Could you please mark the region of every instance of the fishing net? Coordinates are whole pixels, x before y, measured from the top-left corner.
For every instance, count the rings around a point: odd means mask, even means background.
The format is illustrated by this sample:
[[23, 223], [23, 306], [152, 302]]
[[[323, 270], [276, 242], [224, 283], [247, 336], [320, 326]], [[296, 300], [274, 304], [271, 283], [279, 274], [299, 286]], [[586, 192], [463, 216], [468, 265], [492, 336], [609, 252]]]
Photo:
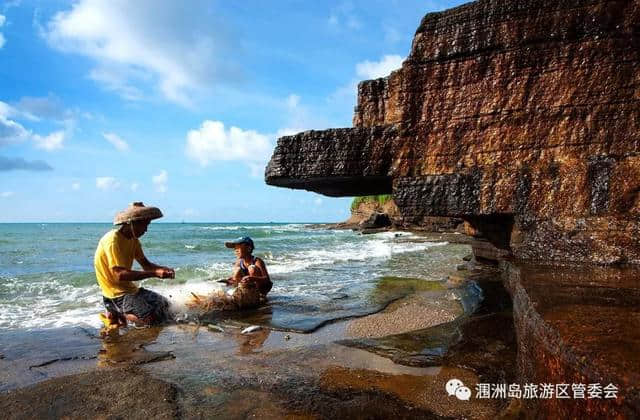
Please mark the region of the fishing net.
[[216, 311], [233, 311], [258, 307], [265, 301], [265, 298], [254, 285], [240, 285], [226, 292], [222, 290], [219, 290], [207, 295], [202, 295], [191, 293], [192, 296], [186, 304], [189, 309], [203, 314]]

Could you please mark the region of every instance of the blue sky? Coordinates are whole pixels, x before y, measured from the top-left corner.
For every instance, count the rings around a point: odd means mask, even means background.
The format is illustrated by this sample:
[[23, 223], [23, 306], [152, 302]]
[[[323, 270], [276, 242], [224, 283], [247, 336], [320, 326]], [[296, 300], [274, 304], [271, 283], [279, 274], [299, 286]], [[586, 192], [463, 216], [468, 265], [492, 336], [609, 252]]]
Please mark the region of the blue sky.
[[412, 37], [424, 14], [455, 6], [461, 2], [400, 0], [334, 1], [252, 1], [82, 0], [74, 1], [17, 0], [0, 2], [0, 222], [45, 221], [110, 221], [117, 210], [136, 200], [162, 207], [166, 221], [232, 222], [237, 221], [339, 221], [348, 217], [350, 198], [329, 198], [309, 192], [276, 188], [264, 185], [263, 171], [278, 136], [310, 129], [351, 126], [357, 81], [386, 75], [399, 66], [410, 48]]

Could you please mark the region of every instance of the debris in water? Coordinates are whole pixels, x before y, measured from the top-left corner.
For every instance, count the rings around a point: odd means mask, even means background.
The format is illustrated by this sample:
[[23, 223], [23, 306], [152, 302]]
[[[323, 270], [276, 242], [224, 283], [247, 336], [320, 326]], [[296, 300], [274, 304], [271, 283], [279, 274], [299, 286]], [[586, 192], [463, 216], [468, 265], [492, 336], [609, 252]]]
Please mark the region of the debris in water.
[[207, 328], [212, 331], [225, 332], [225, 330], [221, 327], [217, 325], [213, 324], [209, 324], [208, 323]]
[[257, 325], [253, 325], [248, 327], [243, 330], [242, 330], [241, 334], [246, 334], [254, 332], [259, 330], [263, 328], [262, 327]]

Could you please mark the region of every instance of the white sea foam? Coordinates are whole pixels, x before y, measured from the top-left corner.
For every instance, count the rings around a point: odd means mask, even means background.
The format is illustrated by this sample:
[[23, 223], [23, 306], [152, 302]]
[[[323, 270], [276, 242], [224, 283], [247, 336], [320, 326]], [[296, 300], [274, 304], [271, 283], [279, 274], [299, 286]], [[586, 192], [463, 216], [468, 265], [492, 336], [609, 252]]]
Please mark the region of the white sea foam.
[[396, 254], [421, 251], [436, 246], [443, 246], [448, 242], [424, 242], [420, 243], [400, 242], [389, 240], [389, 235], [363, 242], [342, 244], [331, 247], [314, 249], [290, 254], [280, 257], [275, 257], [267, 262], [270, 273], [280, 274], [300, 271], [309, 267], [334, 264], [339, 262], [372, 260], [377, 259], [387, 259]]
[[[104, 307], [100, 293], [97, 288], [79, 288], [63, 284], [59, 294], [53, 298], [44, 296], [34, 299], [28, 306], [17, 299], [10, 303], [3, 304], [3, 309], [0, 315], [0, 328], [22, 328], [27, 329], [54, 328], [72, 325], [82, 325], [94, 327], [98, 327], [102, 325], [98, 315], [104, 311]], [[186, 304], [192, 297], [192, 293], [205, 295], [225, 287], [217, 282], [189, 282], [181, 284], [173, 284], [169, 283], [148, 287], [152, 290], [166, 297], [171, 303], [171, 311], [178, 313], [188, 312]]]
[[96, 315], [94, 320], [91, 314], [97, 314], [102, 306], [102, 300], [98, 290], [61, 284], [56, 284], [57, 292], [54, 296], [50, 292], [51, 284], [46, 288], [41, 284], [31, 284], [24, 292], [29, 298], [25, 299], [21, 298], [11, 300], [3, 305], [3, 309], [0, 315], [0, 328], [53, 328], [68, 325], [86, 325], [97, 326], [100, 322]]
[[[309, 228], [302, 225], [292, 224], [288, 225], [220, 226], [203, 226], [212, 230], [238, 230], [242, 228], [274, 231], [278, 230], [278, 235], [270, 236], [271, 246], [264, 244], [264, 257], [270, 273], [277, 277], [272, 294], [300, 298], [312, 297], [314, 301], [331, 299], [328, 295], [334, 290], [359, 284], [365, 279], [374, 279], [380, 264], [398, 254], [421, 251], [432, 247], [445, 245], [445, 242], [433, 243], [415, 241], [416, 235], [405, 232], [386, 232], [358, 237], [349, 231], [315, 231], [308, 236], [294, 234]], [[101, 325], [98, 314], [104, 311], [101, 293], [95, 282], [82, 286], [70, 283], [65, 273], [56, 272], [14, 277], [2, 277], [0, 287], [3, 296], [0, 302], [0, 328], [51, 328], [73, 325], [86, 325], [97, 327]], [[222, 288], [214, 279], [230, 275], [234, 256], [230, 255], [228, 259], [210, 262], [199, 267], [189, 266], [176, 269], [176, 281], [152, 280], [142, 282], [141, 286], [157, 292], [169, 298], [174, 312], [183, 313], [192, 293], [207, 294]], [[338, 278], [318, 274], [313, 271], [318, 266], [342, 268], [346, 274]], [[187, 239], [183, 243], [188, 250], [196, 246]], [[366, 263], [349, 266], [349, 261], [365, 261]], [[302, 275], [285, 275], [289, 273], [306, 273]]]
[[232, 226], [204, 226], [198, 227], [199, 229], [204, 230], [216, 231], [225, 230], [238, 230], [242, 228], [241, 226], [234, 225]]
[[275, 230], [281, 232], [295, 231], [299, 231], [305, 229], [307, 225], [303, 224], [287, 224], [283, 225], [278, 224], [274, 225], [237, 225], [215, 226], [202, 226], [198, 228], [203, 230], [218, 231], [224, 231], [228, 230], [235, 231], [243, 229], [246, 230]]

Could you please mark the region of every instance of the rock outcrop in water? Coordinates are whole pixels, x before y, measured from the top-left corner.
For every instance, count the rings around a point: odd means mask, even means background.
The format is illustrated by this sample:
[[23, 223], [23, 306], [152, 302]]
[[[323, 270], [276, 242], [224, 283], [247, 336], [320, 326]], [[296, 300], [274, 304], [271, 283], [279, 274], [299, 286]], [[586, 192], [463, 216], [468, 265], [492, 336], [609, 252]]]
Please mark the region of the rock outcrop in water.
[[424, 17], [416, 33], [410, 52], [402, 67], [385, 78], [360, 82], [353, 128], [311, 131], [280, 138], [265, 175], [268, 184], [315, 191], [332, 197], [391, 193], [405, 220], [411, 222], [434, 216], [460, 217], [474, 226], [490, 243], [520, 259], [612, 263], [640, 263], [640, 6], [635, 1], [543, 0], [492, 0], [475, 2]]
[[[406, 224], [394, 201], [390, 200], [382, 204], [376, 200], [364, 200], [351, 207], [351, 215], [346, 221], [333, 225], [328, 225], [337, 228], [346, 228], [360, 230], [365, 230], [375, 228], [384, 228], [389, 227], [416, 230], [422, 230], [430, 232], [463, 232], [464, 228], [462, 220], [453, 218], [441, 217], [427, 217], [421, 220]], [[385, 216], [389, 223], [384, 220]]]

